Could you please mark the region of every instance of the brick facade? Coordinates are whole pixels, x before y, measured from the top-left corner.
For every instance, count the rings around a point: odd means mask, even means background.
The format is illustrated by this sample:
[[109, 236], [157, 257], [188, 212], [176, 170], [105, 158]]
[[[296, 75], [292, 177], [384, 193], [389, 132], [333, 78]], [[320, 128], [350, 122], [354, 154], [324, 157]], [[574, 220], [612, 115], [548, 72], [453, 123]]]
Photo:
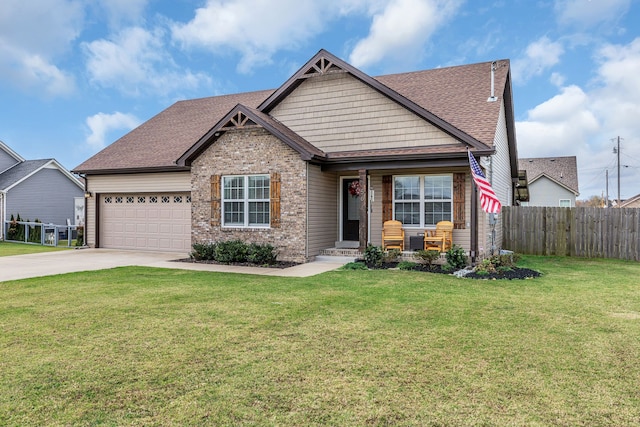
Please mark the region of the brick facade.
[[[298, 153], [262, 128], [251, 128], [247, 129], [227, 131], [214, 144], [208, 147], [191, 165], [192, 207], [192, 243], [234, 240], [238, 239], [250, 243], [270, 244], [278, 249], [278, 260], [301, 262], [308, 261], [306, 253], [307, 187], [307, 171], [306, 162], [301, 159]], [[281, 223], [279, 228], [241, 228], [212, 225], [211, 180], [212, 175], [235, 175], [268, 174], [279, 173], [281, 178]]]

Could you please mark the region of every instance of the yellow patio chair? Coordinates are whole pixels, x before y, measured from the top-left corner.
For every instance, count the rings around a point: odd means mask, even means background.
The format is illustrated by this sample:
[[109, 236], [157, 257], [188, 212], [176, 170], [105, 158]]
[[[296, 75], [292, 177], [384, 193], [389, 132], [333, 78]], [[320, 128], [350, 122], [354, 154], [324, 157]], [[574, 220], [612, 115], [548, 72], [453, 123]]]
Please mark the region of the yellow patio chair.
[[430, 233], [425, 231], [424, 240], [424, 250], [438, 250], [441, 252], [445, 252], [452, 248], [452, 241], [453, 223], [450, 221], [441, 221], [436, 224], [436, 229]]
[[384, 221], [382, 232], [382, 243], [384, 249], [400, 249], [402, 252], [404, 249], [404, 244], [405, 234], [400, 221], [394, 220]]

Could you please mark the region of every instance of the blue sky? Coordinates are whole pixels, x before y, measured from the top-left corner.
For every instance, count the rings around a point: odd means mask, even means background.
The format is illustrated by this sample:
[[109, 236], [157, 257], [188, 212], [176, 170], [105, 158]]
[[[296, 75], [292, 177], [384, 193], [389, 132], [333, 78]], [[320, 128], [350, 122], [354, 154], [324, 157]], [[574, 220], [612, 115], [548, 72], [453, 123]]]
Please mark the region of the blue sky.
[[639, 0], [323, 0], [1, 0], [0, 11], [0, 139], [27, 159], [54, 157], [70, 170], [139, 124], [179, 100], [278, 87], [322, 47], [372, 76], [508, 58], [511, 59], [519, 157], [578, 156], [580, 199], [605, 193], [605, 170], [609, 170], [609, 198], [617, 197], [615, 138], [621, 136], [621, 198], [627, 198], [640, 193], [640, 9]]

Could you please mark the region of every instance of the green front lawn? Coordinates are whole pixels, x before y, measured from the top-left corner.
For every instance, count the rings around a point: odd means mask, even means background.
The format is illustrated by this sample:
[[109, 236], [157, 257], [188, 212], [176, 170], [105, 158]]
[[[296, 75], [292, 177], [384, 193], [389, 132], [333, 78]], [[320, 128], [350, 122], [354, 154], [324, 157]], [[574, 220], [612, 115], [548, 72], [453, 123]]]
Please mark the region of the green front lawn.
[[542, 278], [520, 281], [479, 281], [411, 271], [337, 271], [302, 279], [130, 267], [0, 283], [0, 425], [241, 425], [290, 426], [542, 425], [588, 426], [640, 424], [640, 263], [615, 261], [526, 257], [523, 265], [544, 272]]
[[70, 248], [67, 245], [67, 241], [64, 241], [64, 245], [60, 245], [57, 247], [49, 246], [45, 246], [37, 244], [17, 243], [0, 241], [0, 256], [5, 256], [20, 255], [43, 252], [54, 251], [68, 249]]

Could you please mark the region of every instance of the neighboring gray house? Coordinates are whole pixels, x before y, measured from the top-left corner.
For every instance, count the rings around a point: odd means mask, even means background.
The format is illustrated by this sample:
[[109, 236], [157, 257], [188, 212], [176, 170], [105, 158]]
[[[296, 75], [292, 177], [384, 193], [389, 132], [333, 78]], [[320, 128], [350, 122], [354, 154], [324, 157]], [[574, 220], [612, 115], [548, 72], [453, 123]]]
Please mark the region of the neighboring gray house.
[[518, 159], [519, 171], [525, 171], [527, 176], [529, 196], [529, 201], [520, 203], [524, 206], [539, 206], [572, 207], [576, 207], [576, 198], [579, 194], [577, 167], [577, 161], [575, 156], [569, 156], [567, 157], [524, 158]]
[[73, 225], [83, 221], [83, 216], [76, 212], [81, 204], [83, 211], [84, 189], [84, 184], [54, 159], [25, 160], [0, 140], [0, 224], [0, 239], [4, 239], [5, 222], [18, 215], [24, 220], [39, 220], [44, 223], [63, 225], [69, 220]]

